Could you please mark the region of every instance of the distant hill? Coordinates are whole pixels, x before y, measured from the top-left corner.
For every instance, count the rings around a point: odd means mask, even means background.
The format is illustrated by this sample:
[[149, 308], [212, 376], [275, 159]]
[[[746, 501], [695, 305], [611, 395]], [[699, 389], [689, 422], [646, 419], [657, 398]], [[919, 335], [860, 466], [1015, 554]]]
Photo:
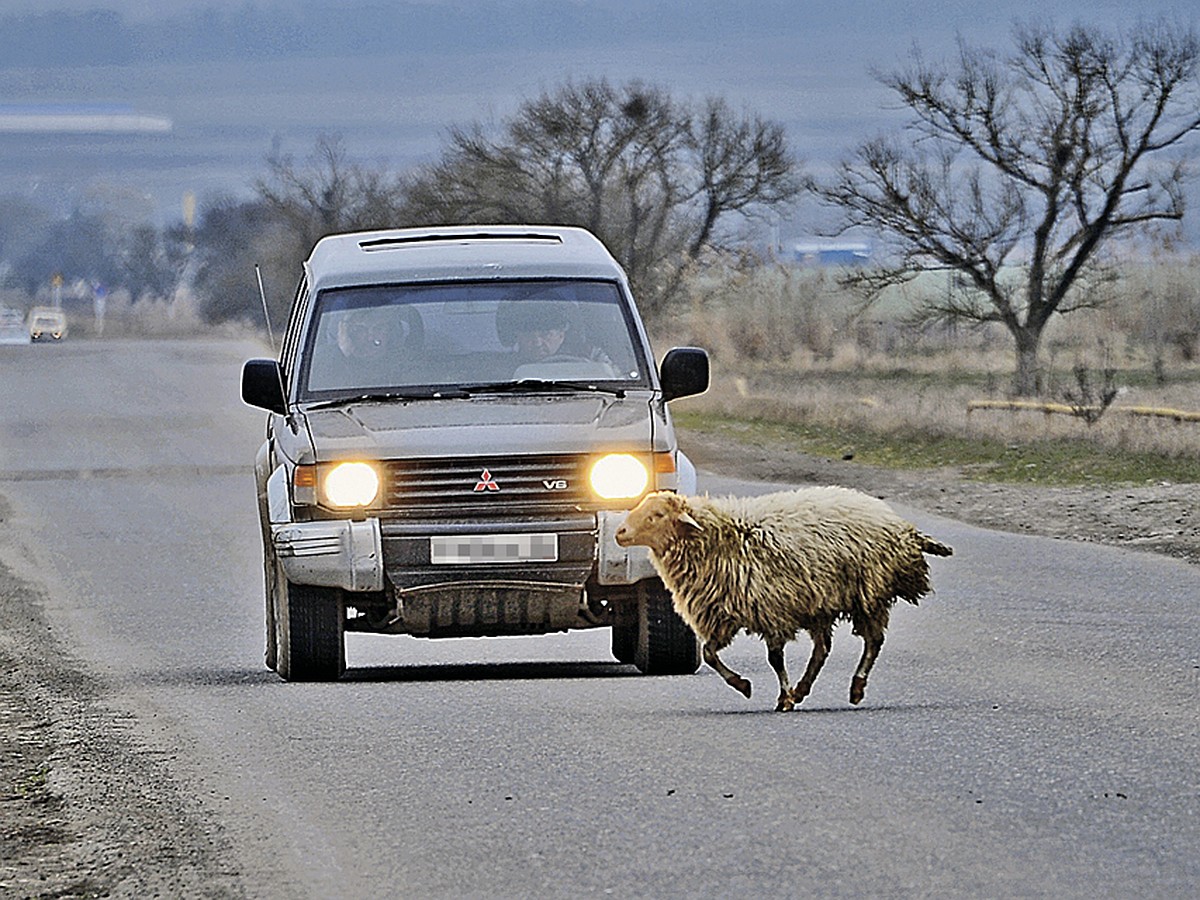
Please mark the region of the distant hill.
[[352, 2], [344, 4], [313, 0], [289, 3], [218, 3], [180, 12], [163, 11], [150, 19], [133, 19], [111, 9], [34, 11], [0, 16], [0, 68], [136, 65], [172, 60], [190, 62], [255, 58], [342, 56], [348, 54], [387, 55], [414, 49], [467, 53], [504, 47], [514, 51], [605, 45], [616, 39], [713, 40], [712, 22], [722, 22], [722, 38], [738, 33], [812, 30], [815, 14], [792, 0], [756, 0], [754, 4], [732, 5], [726, 0], [699, 0], [686, 4], [564, 2], [560, 0], [486, 0], [482, 2]]
[[[401, 170], [431, 159], [451, 125], [499, 122], [522, 101], [574, 79], [605, 77], [618, 84], [638, 78], [663, 87], [682, 100], [715, 95], [783, 124], [796, 151], [810, 169], [820, 171], [864, 138], [896, 123], [896, 113], [870, 71], [901, 66], [915, 43], [934, 59], [955, 52], [958, 33], [974, 45], [1008, 48], [1013, 21], [1050, 15], [1045, 0], [970, 0], [937, 6], [878, 0], [838, 3], [774, 0], [259, 0], [174, 0], [159, 5], [133, 0], [30, 0], [5, 0], [0, 15], [0, 113], [21, 124], [28, 113], [120, 111], [126, 131], [71, 133], [0, 127], [0, 215], [7, 194], [63, 212], [105, 197], [137, 197], [161, 222], [179, 219], [181, 197], [245, 194], [273, 148], [303, 159], [320, 133], [341, 135], [349, 154], [368, 165]], [[1195, 20], [1194, 0], [1092, 0], [1053, 14], [1118, 27], [1161, 11]], [[811, 233], [812, 201], [799, 212], [810, 224], [780, 229], [783, 240]], [[1200, 220], [1200, 197], [1188, 218]]]
[[[884, 38], [903, 53], [913, 38], [945, 46], [957, 28], [977, 43], [1004, 37], [1015, 18], [1045, 17], [1048, 5], [1036, 0], [1000, 0], [927, 7], [876, 0], [837, 4], [782, 0], [503, 0], [348, 0], [216, 0], [160, 4], [147, 12], [145, 2], [97, 0], [93, 8], [83, 8], [79, 0], [70, 9], [52, 0], [25, 0], [28, 9], [0, 14], [0, 69], [97, 66], [278, 58], [284, 56], [392, 55], [416, 49], [458, 54], [506, 49], [512, 52], [604, 46], [643, 41], [709, 43], [718, 51], [722, 42], [754, 36], [795, 38], [798, 53], [813, 45]], [[1084, 16], [1107, 25], [1164, 9], [1187, 10], [1190, 5], [1172, 0], [1134, 4], [1112, 0], [1095, 0], [1056, 12], [1060, 18]]]

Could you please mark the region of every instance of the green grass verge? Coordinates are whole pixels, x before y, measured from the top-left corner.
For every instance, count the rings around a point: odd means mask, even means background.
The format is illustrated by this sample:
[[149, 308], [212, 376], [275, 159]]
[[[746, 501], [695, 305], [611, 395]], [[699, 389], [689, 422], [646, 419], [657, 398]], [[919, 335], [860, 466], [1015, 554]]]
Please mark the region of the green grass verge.
[[721, 435], [762, 446], [778, 445], [818, 456], [840, 458], [853, 453], [853, 462], [896, 469], [955, 468], [974, 480], [1055, 486], [1200, 482], [1200, 460], [1145, 453], [1116, 451], [1081, 440], [1052, 440], [1013, 445], [997, 441], [977, 440], [918, 433], [886, 434], [807, 423], [799, 424], [689, 412], [675, 415], [675, 422], [681, 429]]

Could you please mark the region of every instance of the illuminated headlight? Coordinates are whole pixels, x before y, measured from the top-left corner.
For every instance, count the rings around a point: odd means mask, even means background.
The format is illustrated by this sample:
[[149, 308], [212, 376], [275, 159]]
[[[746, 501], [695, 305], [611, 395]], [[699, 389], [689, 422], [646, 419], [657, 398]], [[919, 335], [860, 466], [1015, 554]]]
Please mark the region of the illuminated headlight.
[[649, 473], [644, 463], [636, 457], [629, 454], [610, 454], [598, 460], [591, 469], [590, 482], [593, 491], [600, 497], [607, 500], [633, 498], [638, 497], [644, 493], [649, 483]]
[[372, 466], [363, 462], [345, 462], [336, 465], [324, 472], [322, 483], [322, 495], [329, 505], [337, 507], [363, 507], [371, 505], [375, 500], [379, 492], [380, 483], [378, 474]]

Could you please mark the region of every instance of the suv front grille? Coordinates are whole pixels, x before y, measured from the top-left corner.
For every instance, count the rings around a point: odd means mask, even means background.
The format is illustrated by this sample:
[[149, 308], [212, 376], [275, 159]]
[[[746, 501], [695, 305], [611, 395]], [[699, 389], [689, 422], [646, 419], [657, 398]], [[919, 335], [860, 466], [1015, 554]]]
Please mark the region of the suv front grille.
[[577, 455], [540, 455], [525, 457], [510, 457], [494, 460], [478, 457], [390, 461], [386, 466], [387, 512], [395, 516], [443, 516], [515, 514], [557, 511], [597, 505], [587, 486], [588, 457]]

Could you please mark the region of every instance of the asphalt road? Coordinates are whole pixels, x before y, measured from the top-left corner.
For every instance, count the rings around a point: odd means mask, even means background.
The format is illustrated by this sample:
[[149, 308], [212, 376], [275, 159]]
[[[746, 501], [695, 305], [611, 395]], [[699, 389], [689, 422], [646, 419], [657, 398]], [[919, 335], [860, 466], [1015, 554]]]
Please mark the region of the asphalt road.
[[[899, 606], [862, 707], [845, 700], [860, 644], [843, 625], [815, 691], [795, 714], [773, 713], [774, 683], [761, 643], [742, 638], [725, 655], [757, 688], [748, 702], [706, 669], [693, 677], [645, 678], [610, 660], [607, 632], [515, 639], [436, 641], [351, 635], [346, 680], [335, 684], [284, 684], [262, 666], [262, 582], [251, 470], [263, 418], [238, 401], [239, 364], [262, 349], [248, 342], [69, 342], [59, 346], [0, 347], [0, 491], [11, 504], [12, 561], [44, 590], [49, 625], [83, 668], [103, 683], [113, 723], [189, 801], [181, 812], [202, 824], [231, 884], [251, 897], [1001, 897], [1194, 896], [1200, 878], [1200, 569], [1159, 556], [990, 532], [904, 509], [922, 528], [956, 548], [955, 557], [931, 561], [937, 593], [918, 608]], [[716, 493], [767, 489], [703, 473], [702, 487]], [[801, 671], [808, 648], [803, 636], [788, 656], [794, 675]]]

